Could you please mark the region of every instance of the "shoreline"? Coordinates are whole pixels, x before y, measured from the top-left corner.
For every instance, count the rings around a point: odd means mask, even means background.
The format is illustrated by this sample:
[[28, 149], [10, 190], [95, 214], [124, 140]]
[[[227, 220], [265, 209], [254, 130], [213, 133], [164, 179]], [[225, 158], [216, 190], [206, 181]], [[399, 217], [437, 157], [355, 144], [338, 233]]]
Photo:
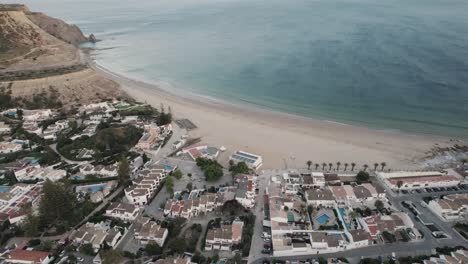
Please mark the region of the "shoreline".
[[[418, 169], [422, 167], [416, 162], [435, 146], [446, 146], [455, 144], [452, 138], [425, 134], [415, 134], [398, 130], [378, 129], [326, 120], [315, 119], [253, 106], [233, 103], [180, 90], [172, 92], [155, 85], [132, 79], [105, 68], [93, 60], [91, 56], [87, 56], [88, 64], [99, 74], [118, 83], [121, 89], [136, 100], [148, 103], [157, 108], [163, 103], [166, 107], [170, 106], [176, 118], [186, 118], [192, 121], [198, 128], [188, 133], [193, 137], [201, 137], [203, 143], [217, 147], [226, 146], [228, 153], [238, 150], [243, 150], [264, 156], [264, 169], [281, 168], [304, 168], [306, 161], [310, 160], [314, 163], [357, 163], [357, 170], [366, 164], [372, 167], [374, 163], [386, 162], [391, 169]], [[221, 162], [227, 162], [227, 157], [221, 157]]]

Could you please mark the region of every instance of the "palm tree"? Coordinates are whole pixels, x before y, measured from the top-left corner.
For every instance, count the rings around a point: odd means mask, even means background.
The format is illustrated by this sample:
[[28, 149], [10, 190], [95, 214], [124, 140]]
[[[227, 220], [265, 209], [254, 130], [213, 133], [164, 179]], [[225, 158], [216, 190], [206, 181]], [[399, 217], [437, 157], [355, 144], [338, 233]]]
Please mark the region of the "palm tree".
[[348, 163], [344, 163], [344, 171], [346, 171], [348, 166], [350, 165]]
[[330, 172], [333, 165], [333, 163], [329, 163], [328, 165], [329, 167]]
[[376, 171], [378, 166], [380, 165], [378, 163], [374, 163], [374, 171]]
[[315, 165], [315, 170], [318, 170], [318, 168], [320, 165], [321, 164], [317, 163]]
[[354, 171], [354, 169], [356, 165], [357, 164], [353, 162], [352, 164], [351, 162], [351, 171]]
[[338, 162], [336, 163], [337, 167], [337, 170], [338, 172], [341, 165], [341, 162]]
[[306, 163], [308, 167], [308, 169], [309, 171], [312, 164], [312, 161], [308, 160]]
[[368, 166], [369, 165], [365, 164], [363, 166], [365, 172], [367, 170]]
[[322, 163], [322, 170], [325, 170], [325, 167], [328, 165], [325, 163], [326, 162]]
[[380, 163], [381, 167], [382, 172], [387, 164], [385, 163], [387, 162], [382, 162]]

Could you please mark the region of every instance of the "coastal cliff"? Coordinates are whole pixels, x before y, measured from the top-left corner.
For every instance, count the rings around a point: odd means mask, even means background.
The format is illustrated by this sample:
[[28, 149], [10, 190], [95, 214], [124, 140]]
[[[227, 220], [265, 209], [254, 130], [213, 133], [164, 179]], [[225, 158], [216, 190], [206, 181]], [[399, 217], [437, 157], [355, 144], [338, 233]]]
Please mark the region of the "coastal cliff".
[[74, 45], [89, 41], [89, 40], [82, 32], [78, 26], [68, 24], [62, 20], [48, 16], [43, 13], [30, 12], [25, 14], [32, 22], [38, 26], [43, 30], [53, 36], [61, 40]]
[[86, 55], [78, 48], [78, 44], [89, 41], [96, 42], [95, 36], [86, 37], [76, 25], [70, 25], [62, 20], [50, 17], [45, 14], [32, 12], [25, 5], [14, 5], [0, 4], [0, 88], [9, 89], [13, 97], [31, 98], [38, 94], [44, 94], [52, 90], [58, 93], [58, 97], [65, 106], [72, 107], [73, 105], [106, 99], [125, 96], [118, 84], [99, 75], [87, 65]]

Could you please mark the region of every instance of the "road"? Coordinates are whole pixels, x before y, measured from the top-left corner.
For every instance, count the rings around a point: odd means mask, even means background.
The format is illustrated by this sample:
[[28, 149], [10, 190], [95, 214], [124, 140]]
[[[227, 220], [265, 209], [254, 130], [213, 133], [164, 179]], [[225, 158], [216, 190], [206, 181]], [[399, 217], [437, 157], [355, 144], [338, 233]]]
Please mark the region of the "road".
[[60, 158], [70, 164], [78, 164], [76, 165], [85, 164], [89, 162], [90, 161], [76, 161], [70, 160], [65, 157], [59, 153], [56, 147], [57, 144], [55, 143], [48, 146], [56, 153], [60, 156]]
[[258, 178], [258, 184], [259, 192], [257, 196], [256, 203], [253, 213], [254, 213], [256, 217], [254, 231], [252, 239], [250, 251], [248, 259], [248, 263], [252, 263], [255, 260], [261, 258], [266, 255], [261, 253], [263, 246], [264, 242], [261, 236], [263, 229], [263, 223], [264, 215], [263, 211], [264, 203], [264, 196], [266, 188], [268, 185], [271, 174], [262, 174]]

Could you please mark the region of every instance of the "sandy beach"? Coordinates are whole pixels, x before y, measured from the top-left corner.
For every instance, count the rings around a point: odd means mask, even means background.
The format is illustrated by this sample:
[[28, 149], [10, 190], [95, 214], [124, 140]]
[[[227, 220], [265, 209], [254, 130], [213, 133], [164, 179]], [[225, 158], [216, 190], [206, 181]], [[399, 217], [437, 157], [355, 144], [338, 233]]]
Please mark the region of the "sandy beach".
[[[238, 149], [262, 155], [264, 159], [264, 169], [281, 168], [306, 168], [306, 161], [310, 160], [314, 163], [357, 163], [356, 168], [362, 168], [362, 164], [368, 164], [372, 168], [374, 163], [386, 162], [391, 169], [416, 169], [421, 167], [417, 161], [436, 144], [440, 146], [449, 145], [449, 138], [445, 138], [427, 135], [415, 135], [398, 132], [382, 131], [368, 128], [317, 120], [246, 106], [236, 105], [208, 98], [184, 94], [179, 95], [163, 90], [155, 85], [133, 80], [111, 72], [98, 66], [94, 66], [97, 72], [119, 83], [124, 91], [137, 100], [151, 104], [155, 107], [159, 108], [162, 102], [166, 107], [170, 106], [176, 119], [189, 118], [198, 128], [190, 132], [190, 137], [202, 137], [202, 142], [217, 147], [226, 146], [228, 154]], [[221, 162], [226, 162], [226, 154]]]

